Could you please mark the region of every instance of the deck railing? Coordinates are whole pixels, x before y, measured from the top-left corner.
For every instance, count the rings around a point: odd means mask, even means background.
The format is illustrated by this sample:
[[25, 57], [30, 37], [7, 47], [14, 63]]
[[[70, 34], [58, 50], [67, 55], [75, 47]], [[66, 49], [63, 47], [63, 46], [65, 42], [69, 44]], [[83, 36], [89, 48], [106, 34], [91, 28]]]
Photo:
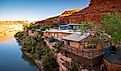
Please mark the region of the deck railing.
[[103, 51], [98, 49], [93, 48], [91, 49], [79, 49], [69, 46], [63, 46], [62, 49], [75, 54], [76, 55], [77, 55], [91, 59], [99, 56], [103, 54]]

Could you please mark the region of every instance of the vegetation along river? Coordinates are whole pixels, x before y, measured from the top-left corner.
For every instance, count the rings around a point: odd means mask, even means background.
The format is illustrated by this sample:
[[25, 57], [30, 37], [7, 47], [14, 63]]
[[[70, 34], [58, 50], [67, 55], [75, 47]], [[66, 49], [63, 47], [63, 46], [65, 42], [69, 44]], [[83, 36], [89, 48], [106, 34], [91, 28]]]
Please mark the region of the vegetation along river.
[[22, 54], [21, 50], [20, 49], [21, 47], [13, 36], [12, 34], [12, 37], [9, 33], [9, 35], [3, 34], [5, 35], [0, 36], [0, 71], [39, 71], [35, 64], [28, 58]]

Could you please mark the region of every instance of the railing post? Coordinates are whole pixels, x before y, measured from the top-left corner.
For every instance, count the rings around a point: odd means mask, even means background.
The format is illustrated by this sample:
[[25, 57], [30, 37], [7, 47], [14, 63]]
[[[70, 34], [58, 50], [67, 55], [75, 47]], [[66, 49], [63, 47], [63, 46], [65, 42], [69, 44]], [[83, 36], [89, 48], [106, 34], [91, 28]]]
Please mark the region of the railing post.
[[93, 59], [93, 51], [91, 51], [91, 56]]

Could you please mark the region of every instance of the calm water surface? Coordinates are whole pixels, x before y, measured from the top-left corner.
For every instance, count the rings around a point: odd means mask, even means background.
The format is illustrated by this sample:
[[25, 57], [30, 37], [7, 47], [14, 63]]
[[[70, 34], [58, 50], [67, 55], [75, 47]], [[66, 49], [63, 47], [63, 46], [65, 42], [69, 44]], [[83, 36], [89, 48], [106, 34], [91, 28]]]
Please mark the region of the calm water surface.
[[23, 55], [22, 54], [20, 50], [21, 47], [20, 47], [14, 37], [10, 37], [4, 40], [0, 41], [0, 71], [40, 71], [38, 69], [32, 61]]

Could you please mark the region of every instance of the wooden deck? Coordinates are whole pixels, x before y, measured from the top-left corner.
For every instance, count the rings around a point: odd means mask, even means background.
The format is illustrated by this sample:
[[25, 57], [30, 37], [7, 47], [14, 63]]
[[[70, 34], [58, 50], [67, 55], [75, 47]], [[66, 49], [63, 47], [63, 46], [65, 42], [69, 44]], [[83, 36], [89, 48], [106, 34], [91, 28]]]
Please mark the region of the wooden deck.
[[103, 51], [102, 50], [94, 49], [79, 49], [71, 47], [65, 46], [60, 49], [62, 49], [75, 54], [89, 59], [92, 59], [101, 55], [103, 55]]

